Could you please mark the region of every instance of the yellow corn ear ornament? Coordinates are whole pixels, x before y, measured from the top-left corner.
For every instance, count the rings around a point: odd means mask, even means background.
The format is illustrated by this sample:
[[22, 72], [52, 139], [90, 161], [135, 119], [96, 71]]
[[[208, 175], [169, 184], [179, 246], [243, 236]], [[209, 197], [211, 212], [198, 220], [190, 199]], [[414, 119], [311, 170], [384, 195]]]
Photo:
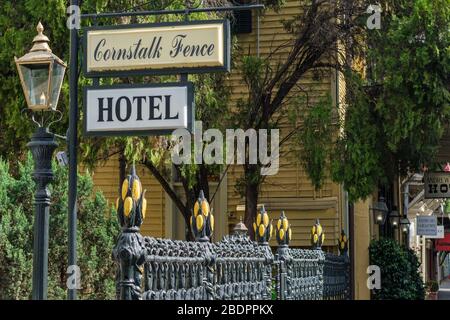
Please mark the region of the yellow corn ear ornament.
[[144, 198], [142, 202], [142, 214], [144, 220], [146, 216], [147, 204], [147, 200]]
[[317, 234], [320, 235], [321, 235], [323, 230], [321, 225], [319, 225], [321, 224], [317, 225]]
[[253, 222], [254, 233], [255, 232], [256, 234], [256, 229], [257, 227], [255, 222]]
[[194, 216], [197, 217], [199, 210], [199, 208], [200, 206], [198, 201], [196, 201], [194, 205]]
[[205, 200], [202, 201], [201, 206], [202, 212], [205, 216], [209, 216], [208, 215], [210, 211], [210, 208], [208, 203], [205, 198]]
[[277, 223], [277, 230], [280, 230], [281, 226], [281, 219], [279, 219]]
[[292, 230], [289, 226], [288, 237], [289, 235], [289, 242], [292, 238]]
[[133, 201], [131, 197], [126, 197], [124, 201], [124, 215], [127, 217], [129, 217], [133, 207]]
[[316, 232], [316, 228], [315, 224], [312, 228], [311, 233], [313, 236]]
[[270, 224], [270, 237], [272, 237], [273, 233], [273, 226], [274, 225]]
[[287, 219], [283, 219], [283, 227], [284, 231], [287, 231], [288, 227], [288, 220]]
[[313, 238], [313, 242], [316, 244], [318, 241], [318, 235], [316, 234], [314, 234]]
[[267, 213], [265, 212], [263, 215], [263, 223], [265, 227], [267, 227], [269, 223], [269, 218]]
[[126, 196], [128, 192], [129, 183], [127, 178], [123, 181], [121, 193], [122, 195], [122, 200], [125, 200]]
[[196, 218], [196, 222], [197, 230], [201, 231], [203, 229], [204, 223], [204, 219], [202, 215], [198, 215]]
[[259, 233], [260, 237], [263, 237], [266, 230], [265, 226], [262, 224], [260, 224], [259, 229]]
[[132, 185], [132, 198], [136, 201], [140, 198], [141, 194], [141, 184], [139, 180], [138, 179], [134, 179]]
[[116, 210], [119, 210], [119, 202], [120, 198], [118, 197], [116, 200]]
[[258, 227], [261, 223], [261, 213], [259, 213], [257, 214], [256, 223]]
[[210, 223], [211, 231], [214, 231], [214, 217], [211, 213], [210, 219]]
[[280, 229], [279, 232], [279, 236], [280, 240], [283, 240], [285, 235], [285, 231], [282, 229]]

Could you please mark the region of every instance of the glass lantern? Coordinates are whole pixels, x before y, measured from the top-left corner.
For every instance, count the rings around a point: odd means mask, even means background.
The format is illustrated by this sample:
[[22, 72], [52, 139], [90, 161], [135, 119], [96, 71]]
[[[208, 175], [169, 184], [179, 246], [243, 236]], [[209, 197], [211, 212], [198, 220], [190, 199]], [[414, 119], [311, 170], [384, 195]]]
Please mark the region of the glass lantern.
[[56, 110], [57, 105], [63, 81], [66, 68], [66, 64], [59, 58], [53, 54], [48, 44], [49, 40], [43, 33], [44, 28], [40, 22], [37, 27], [38, 34], [33, 40], [33, 47], [30, 52], [19, 58], [15, 58], [15, 60], [28, 108], [34, 111], [45, 111]]

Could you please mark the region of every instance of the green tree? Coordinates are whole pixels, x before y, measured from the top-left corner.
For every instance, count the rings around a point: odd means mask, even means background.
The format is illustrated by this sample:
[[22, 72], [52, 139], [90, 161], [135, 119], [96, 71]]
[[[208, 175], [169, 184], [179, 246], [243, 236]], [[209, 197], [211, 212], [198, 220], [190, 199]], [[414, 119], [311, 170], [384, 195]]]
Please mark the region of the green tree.
[[[0, 128], [2, 135], [0, 142], [0, 156], [9, 159], [15, 158], [24, 159], [26, 152], [26, 145], [33, 129], [31, 121], [24, 121], [26, 115], [21, 112], [26, 106], [20, 83], [14, 62], [14, 56], [21, 56], [30, 49], [37, 22], [41, 20], [45, 28], [45, 33], [50, 39], [50, 45], [54, 52], [65, 61], [69, 61], [69, 30], [66, 26], [66, 9], [69, 4], [69, 0], [38, 1], [28, 0], [17, 3], [9, 2], [0, 7], [0, 29], [3, 35], [0, 39], [0, 103]], [[170, 159], [171, 144], [165, 138], [147, 137], [87, 138], [83, 136], [79, 125], [80, 144], [79, 149], [80, 161], [91, 169], [119, 153], [121, 174], [118, 180], [123, 180], [126, 172], [126, 164], [134, 161], [143, 163], [161, 184], [187, 222], [194, 202], [202, 188], [209, 200], [209, 191], [208, 178], [222, 172], [221, 166], [195, 165], [184, 165], [172, 167]], [[194, 82], [196, 90], [195, 100], [197, 120], [202, 120], [204, 129], [223, 125], [223, 117], [226, 113], [229, 91], [224, 82], [227, 76], [223, 74], [210, 74], [206, 75], [190, 75], [189, 80]], [[85, 0], [80, 2], [82, 13], [140, 10], [181, 9], [185, 7], [186, 1], [182, 0], [155, 1], [139, 0]], [[100, 19], [97, 24], [114, 24], [143, 23], [184, 20], [184, 14]], [[63, 120], [51, 129], [54, 133], [64, 134], [68, 126], [68, 77], [66, 77], [61, 93], [58, 108], [63, 113]], [[102, 79], [101, 84], [122, 83], [142, 83], [178, 81], [177, 76], [163, 76], [161, 77], [131, 77], [119, 79]], [[185, 191], [186, 202], [171, 188], [172, 168], [176, 171]], [[216, 13], [197, 13], [189, 16], [190, 19], [198, 20], [218, 17]], [[82, 87], [91, 83], [81, 73], [79, 78], [80, 102], [81, 106]], [[220, 1], [205, 1], [204, 5], [217, 5]], [[89, 26], [93, 22], [89, 20], [82, 20], [82, 26]], [[198, 5], [196, 1], [188, 3], [194, 6]]]
[[[449, 68], [450, 0], [411, 0], [399, 1], [385, 0], [380, 2], [382, 10], [382, 24], [379, 30], [363, 29], [358, 38], [364, 40], [359, 46], [359, 54], [355, 56], [348, 52], [343, 52], [342, 59], [336, 67], [343, 73], [346, 83], [345, 108], [345, 114], [338, 117], [324, 105], [314, 106], [315, 112], [304, 112], [305, 122], [310, 126], [304, 129], [310, 134], [300, 134], [297, 139], [304, 148], [301, 152], [308, 173], [316, 188], [320, 186], [328, 170], [335, 181], [343, 184], [349, 195], [349, 200], [353, 202], [371, 195], [377, 186], [386, 185], [400, 176], [419, 171], [425, 166], [431, 169], [440, 167], [435, 160], [441, 137], [450, 123], [449, 88], [450, 78]], [[339, 40], [347, 51], [355, 46], [358, 35], [353, 32], [352, 37]], [[332, 137], [336, 131], [327, 130], [331, 127], [342, 129], [337, 139]], [[365, 19], [360, 22], [365, 25]]]
[[[35, 185], [32, 179], [33, 163], [30, 155], [25, 162], [18, 164], [18, 172], [16, 176], [11, 175], [10, 167], [6, 161], [0, 160], [0, 275], [0, 299], [27, 299], [31, 297], [32, 256], [33, 246], [33, 225], [34, 213], [33, 196], [35, 189]], [[113, 299], [115, 295], [115, 267], [111, 260], [111, 254], [115, 239], [119, 230], [116, 217], [111, 215], [106, 201], [102, 193], [94, 191], [91, 177], [87, 174], [79, 176], [78, 201], [79, 214], [78, 219], [78, 263], [81, 273], [81, 283], [80, 298], [85, 299]], [[49, 252], [49, 299], [65, 299], [67, 290], [66, 279], [68, 249], [67, 238], [67, 170], [54, 165], [55, 179], [51, 186], [52, 200], [50, 213]]]

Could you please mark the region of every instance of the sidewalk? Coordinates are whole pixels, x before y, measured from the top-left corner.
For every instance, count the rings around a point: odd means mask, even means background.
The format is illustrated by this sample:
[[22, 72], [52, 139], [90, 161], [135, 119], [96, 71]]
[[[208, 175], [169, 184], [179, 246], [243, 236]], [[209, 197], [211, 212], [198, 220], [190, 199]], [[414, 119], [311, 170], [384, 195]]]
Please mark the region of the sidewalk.
[[450, 279], [447, 278], [440, 283], [438, 295], [438, 300], [450, 300]]

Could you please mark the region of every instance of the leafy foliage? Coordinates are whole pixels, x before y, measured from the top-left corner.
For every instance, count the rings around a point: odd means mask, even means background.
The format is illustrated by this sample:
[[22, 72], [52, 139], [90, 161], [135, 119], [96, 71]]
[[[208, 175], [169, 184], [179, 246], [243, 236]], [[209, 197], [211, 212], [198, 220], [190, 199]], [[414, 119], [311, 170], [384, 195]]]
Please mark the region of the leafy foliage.
[[[294, 127], [297, 125], [301, 127], [293, 138], [293, 142], [302, 147], [294, 155], [300, 158], [307, 173], [316, 190], [320, 189], [325, 179], [328, 172], [329, 159], [328, 159], [332, 146], [334, 138], [333, 136], [338, 126], [331, 97], [328, 95], [320, 100], [317, 104], [308, 109], [308, 104], [302, 96], [298, 97], [294, 102], [294, 106], [290, 110], [289, 118], [291, 123]], [[299, 119], [303, 119], [303, 123], [299, 125]]]
[[[30, 155], [24, 163], [19, 163], [17, 177], [12, 176], [7, 162], [0, 159], [0, 299], [31, 299], [32, 254], [33, 248], [33, 224], [34, 214], [33, 195], [35, 191], [35, 185], [32, 179], [33, 162]], [[100, 192], [94, 192], [92, 180], [89, 175], [79, 175], [78, 201], [77, 203], [79, 212], [78, 219], [78, 263], [81, 273], [81, 283], [80, 298], [85, 299], [113, 299], [115, 294], [115, 267], [111, 258], [111, 253], [118, 230], [118, 225], [116, 219], [110, 216], [106, 200]], [[64, 299], [66, 295], [66, 276], [68, 251], [67, 236], [67, 174], [66, 170], [54, 165], [55, 179], [51, 186], [52, 200], [50, 211], [49, 254], [49, 299]]]
[[[450, 0], [390, 1], [386, 0], [381, 2], [383, 10], [382, 28], [378, 30], [369, 30], [366, 34], [366, 56], [362, 59], [353, 60], [353, 65], [346, 63], [341, 65], [346, 82], [345, 109], [344, 121], [341, 125], [342, 130], [335, 144], [330, 146], [331, 141], [324, 138], [320, 131], [313, 135], [307, 127], [300, 135], [300, 145], [304, 145], [304, 155], [302, 159], [309, 177], [317, 188], [326, 176], [322, 173], [328, 159], [323, 153], [328, 153], [331, 157], [331, 174], [334, 181], [342, 183], [349, 194], [349, 200], [353, 202], [368, 197], [377, 186], [393, 180], [396, 176], [420, 170], [424, 165], [430, 168], [436, 167], [434, 161], [444, 129], [450, 125], [449, 86], [450, 81], [449, 70]], [[317, 118], [314, 112], [306, 114], [304, 123], [313, 126]], [[323, 113], [320, 121], [331, 125], [334, 120]], [[368, 71], [364, 75], [361, 70]]]
[[394, 240], [390, 239], [373, 240], [369, 247], [370, 259], [370, 264], [379, 266], [381, 271], [381, 289], [372, 291], [372, 298], [376, 300], [396, 299], [423, 300], [425, 295], [424, 284], [419, 273], [420, 264], [416, 255], [410, 248], [403, 247]]

